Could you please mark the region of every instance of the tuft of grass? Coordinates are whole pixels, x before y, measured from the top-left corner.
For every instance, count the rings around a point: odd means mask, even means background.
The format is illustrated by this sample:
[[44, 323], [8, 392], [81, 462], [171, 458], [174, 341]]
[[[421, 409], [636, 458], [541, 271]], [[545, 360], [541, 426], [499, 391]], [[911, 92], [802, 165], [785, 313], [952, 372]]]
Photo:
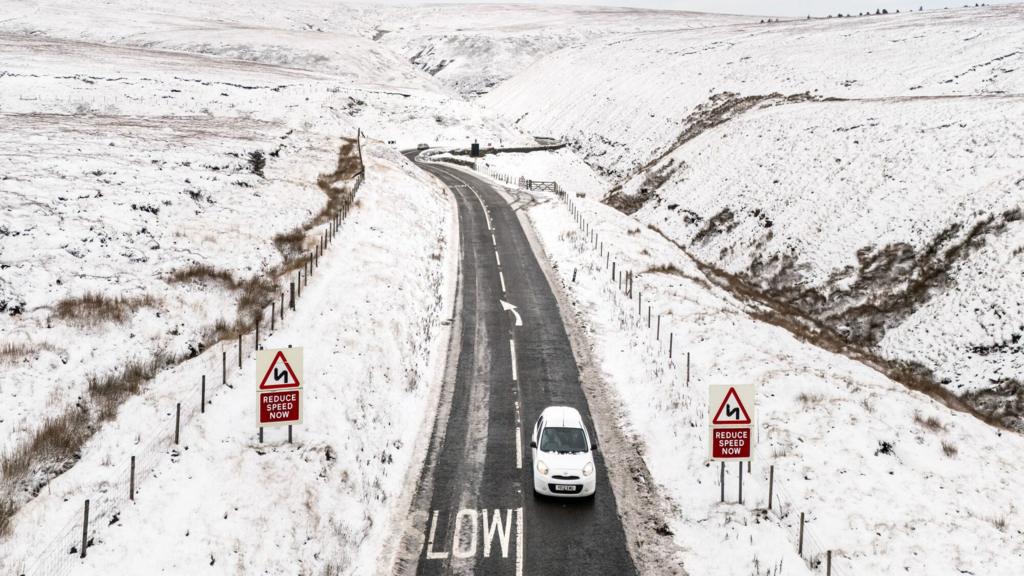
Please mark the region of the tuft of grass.
[[815, 405], [820, 404], [824, 399], [823, 394], [802, 392], [797, 396], [798, 401], [799, 401], [805, 406]]
[[14, 363], [36, 353], [43, 351], [56, 351], [55, 347], [46, 342], [37, 343], [25, 342], [8, 342], [0, 343], [0, 364], [7, 363]]
[[934, 416], [923, 417], [919, 412], [915, 412], [914, 417], [914, 422], [924, 428], [933, 432], [944, 430], [944, 426], [938, 418]]
[[997, 530], [1005, 532], [1007, 525], [1007, 521], [1004, 515], [1000, 517], [988, 519]]
[[235, 286], [236, 282], [232, 275], [227, 271], [217, 269], [207, 264], [193, 264], [188, 267], [176, 270], [171, 273], [168, 278], [169, 282], [182, 283], [192, 282], [203, 283], [209, 281], [214, 281], [223, 283], [232, 288]]
[[679, 268], [672, 264], [661, 264], [652, 267], [648, 269], [645, 273], [654, 273], [677, 274], [682, 274], [682, 272]]
[[98, 417], [100, 421], [112, 419], [116, 414], [121, 403], [129, 397], [138, 393], [145, 382], [153, 378], [160, 370], [177, 362], [176, 358], [164, 353], [159, 353], [147, 360], [133, 361], [127, 363], [118, 371], [100, 377], [94, 376], [88, 379], [88, 390], [90, 394], [90, 400], [98, 410]]
[[122, 323], [128, 320], [135, 311], [143, 307], [151, 307], [157, 304], [156, 299], [148, 295], [129, 297], [109, 297], [99, 293], [87, 292], [80, 296], [66, 298], [57, 302], [52, 309], [53, 316], [79, 326], [94, 326], [106, 322]]
[[948, 457], [953, 458], [958, 454], [958, 450], [956, 446], [950, 442], [946, 441], [942, 441], [941, 445], [943, 453]]
[[0, 462], [0, 470], [6, 480], [23, 478], [38, 459], [43, 458], [62, 468], [78, 459], [81, 447], [92, 433], [87, 412], [78, 406], [73, 406], [60, 415], [47, 418], [28, 443], [23, 443], [11, 452], [5, 454]]
[[10, 532], [11, 526], [10, 522], [16, 510], [12, 500], [9, 498], [0, 498], [0, 538], [7, 536]]

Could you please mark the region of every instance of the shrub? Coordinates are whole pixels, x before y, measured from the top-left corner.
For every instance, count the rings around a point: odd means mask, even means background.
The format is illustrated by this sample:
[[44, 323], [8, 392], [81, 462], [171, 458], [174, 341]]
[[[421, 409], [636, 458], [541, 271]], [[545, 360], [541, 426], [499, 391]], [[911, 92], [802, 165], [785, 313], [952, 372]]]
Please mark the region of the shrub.
[[80, 326], [93, 326], [103, 322], [124, 323], [138, 308], [156, 305], [156, 300], [148, 295], [132, 297], [110, 297], [97, 293], [88, 292], [80, 296], [66, 298], [56, 303], [52, 309], [53, 316]]
[[944, 440], [941, 444], [943, 452], [946, 456], [951, 458], [956, 456], [958, 452], [957, 447], [953, 444]]
[[247, 159], [249, 166], [251, 172], [261, 177], [265, 177], [263, 171], [266, 165], [266, 159], [262, 151], [257, 150], [248, 153]]
[[943, 424], [934, 416], [930, 416], [926, 418], [922, 417], [920, 413], [915, 413], [914, 418], [914, 422], [926, 429], [936, 432], [944, 429]]

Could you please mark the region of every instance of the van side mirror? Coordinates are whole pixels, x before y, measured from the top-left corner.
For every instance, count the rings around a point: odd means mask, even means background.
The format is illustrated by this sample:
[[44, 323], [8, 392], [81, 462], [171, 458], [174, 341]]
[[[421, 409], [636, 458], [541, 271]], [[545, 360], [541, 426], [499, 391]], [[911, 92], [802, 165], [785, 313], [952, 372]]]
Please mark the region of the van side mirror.
[[530, 447], [533, 448], [537, 448], [537, 445], [535, 441], [531, 441], [530, 443]]
[[598, 447], [597, 443], [592, 443], [591, 446], [591, 450], [592, 452], [596, 452], [598, 451]]

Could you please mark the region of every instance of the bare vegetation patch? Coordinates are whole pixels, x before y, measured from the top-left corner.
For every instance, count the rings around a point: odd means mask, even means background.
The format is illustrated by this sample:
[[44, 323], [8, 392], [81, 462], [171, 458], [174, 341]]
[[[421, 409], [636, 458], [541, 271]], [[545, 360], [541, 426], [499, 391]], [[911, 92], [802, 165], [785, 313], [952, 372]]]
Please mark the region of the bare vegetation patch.
[[10, 521], [15, 512], [15, 507], [13, 502], [8, 498], [0, 498], [0, 538], [7, 536], [11, 530]]
[[679, 268], [672, 264], [660, 264], [647, 269], [645, 273], [658, 273], [671, 274], [682, 275], [683, 273]]
[[98, 409], [97, 417], [101, 421], [111, 419], [116, 416], [117, 410], [121, 403], [131, 396], [136, 394], [140, 391], [143, 384], [154, 377], [160, 370], [176, 363], [178, 359], [172, 356], [164, 354], [158, 354], [152, 358], [147, 360], [129, 362], [118, 371], [101, 377], [94, 376], [89, 378], [88, 389], [90, 396], [90, 403]]
[[824, 401], [824, 397], [822, 394], [816, 393], [801, 392], [797, 397], [797, 400], [802, 403], [806, 407], [820, 404]]
[[0, 343], [0, 364], [7, 363], [15, 363], [27, 357], [37, 354], [42, 351], [49, 351], [53, 352], [58, 349], [46, 342], [35, 343], [27, 342], [13, 342], [9, 341]]
[[933, 432], [938, 432], [944, 430], [944, 426], [938, 418], [934, 416], [923, 417], [918, 411], [914, 416], [914, 422], [924, 428]]
[[97, 293], [88, 292], [80, 296], [66, 298], [57, 302], [52, 309], [53, 317], [67, 321], [72, 324], [85, 327], [98, 325], [106, 322], [123, 323], [129, 319], [134, 312], [143, 307], [154, 307], [157, 303], [156, 299], [148, 295], [125, 297], [112, 297]]
[[948, 457], [953, 458], [958, 454], [958, 450], [955, 444], [947, 441], [942, 441], [941, 445], [943, 453]]
[[[31, 467], [41, 460], [45, 460], [51, 466], [59, 471], [65, 470], [78, 460], [81, 447], [93, 432], [89, 416], [82, 406], [74, 406], [60, 415], [47, 418], [29, 442], [22, 444], [9, 453], [4, 454], [0, 467], [6, 484], [12, 484], [19, 480], [24, 479]], [[34, 496], [37, 492], [39, 487], [28, 487]]]

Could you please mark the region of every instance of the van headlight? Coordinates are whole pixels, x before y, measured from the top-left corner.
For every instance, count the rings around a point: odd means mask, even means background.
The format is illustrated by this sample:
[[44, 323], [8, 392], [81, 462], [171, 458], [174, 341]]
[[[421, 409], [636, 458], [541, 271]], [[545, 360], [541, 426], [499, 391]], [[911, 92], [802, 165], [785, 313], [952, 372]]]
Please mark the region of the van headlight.
[[542, 475], [547, 475], [549, 471], [548, 466], [542, 461], [538, 460], [537, 465], [537, 471]]
[[585, 476], [589, 476], [593, 474], [594, 472], [594, 466], [593, 462], [588, 462], [584, 467], [582, 471], [583, 475]]

